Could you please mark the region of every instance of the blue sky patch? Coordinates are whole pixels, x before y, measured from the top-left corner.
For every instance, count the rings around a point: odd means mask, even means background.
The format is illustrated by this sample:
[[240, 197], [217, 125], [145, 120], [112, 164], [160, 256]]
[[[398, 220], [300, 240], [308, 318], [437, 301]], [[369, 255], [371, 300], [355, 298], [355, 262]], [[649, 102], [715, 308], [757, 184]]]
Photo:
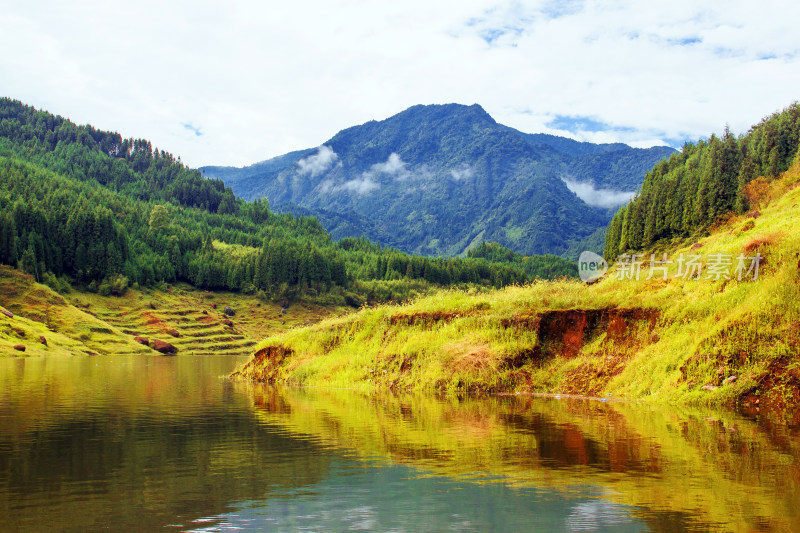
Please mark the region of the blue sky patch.
[[568, 131], [572, 133], [585, 132], [595, 132], [615, 130], [620, 130], [607, 123], [588, 116], [557, 115], [547, 123], [546, 126], [555, 129]]
[[187, 130], [193, 133], [194, 133], [194, 135], [199, 137], [203, 135], [203, 133], [199, 127], [197, 127], [190, 123], [182, 123], [182, 126]]
[[575, 14], [583, 10], [584, 0], [550, 0], [541, 8], [541, 12], [547, 19], [553, 19]]
[[[557, 115], [545, 124], [548, 128], [565, 131], [578, 135], [582, 133], [610, 132], [620, 134], [637, 134], [641, 137], [661, 139], [666, 145], [679, 150], [687, 142], [693, 143], [698, 140], [689, 134], [680, 134], [672, 137], [667, 135], [664, 131], [656, 131], [645, 129], [640, 129], [630, 126], [616, 126], [590, 116], [570, 115]], [[625, 138], [631, 135], [622, 135], [620, 142], [628, 142]]]
[[700, 44], [704, 41], [699, 37], [686, 37], [688, 38], [672, 39], [668, 39], [667, 41], [670, 45], [679, 46], [690, 46], [696, 44]]
[[495, 29], [488, 29], [480, 31], [480, 36], [483, 40], [489, 44], [492, 44], [498, 39], [509, 32], [505, 29], [493, 28]]

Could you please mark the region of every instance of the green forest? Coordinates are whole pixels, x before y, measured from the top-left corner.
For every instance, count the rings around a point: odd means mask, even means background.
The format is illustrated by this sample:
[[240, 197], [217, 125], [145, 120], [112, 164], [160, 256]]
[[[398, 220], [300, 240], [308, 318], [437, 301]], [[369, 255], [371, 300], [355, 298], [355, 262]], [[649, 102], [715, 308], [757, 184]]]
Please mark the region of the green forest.
[[326, 296], [336, 301], [357, 306], [369, 301], [401, 300], [426, 287], [468, 284], [497, 287], [528, 282], [536, 278], [575, 277], [574, 265], [555, 257], [535, 258], [477, 252], [464, 259], [413, 256], [354, 237], [334, 242], [316, 219], [272, 212], [267, 201], [247, 202], [239, 198], [219, 180], [211, 179], [143, 139], [125, 139], [119, 134], [79, 125], [11, 99], [0, 99], [0, 262], [17, 267], [60, 290], [72, 284], [106, 294], [120, 294], [130, 285], [147, 286], [184, 281], [202, 289], [242, 291], [277, 299]]
[[553, 280], [561, 278], [577, 278], [577, 263], [564, 261], [562, 257], [551, 254], [525, 256], [494, 242], [484, 242], [467, 252], [467, 257], [485, 259], [493, 263], [502, 263], [511, 264], [520, 268], [532, 277]]
[[737, 137], [726, 127], [722, 137], [713, 135], [707, 140], [684, 144], [682, 151], [659, 163], [647, 174], [637, 197], [618, 211], [610, 223], [606, 235], [605, 258], [610, 261], [627, 251], [640, 250], [654, 245], [658, 242], [689, 237], [706, 230], [714, 223], [721, 222], [731, 213], [744, 213], [756, 207], [761, 193], [770, 181], [788, 169], [800, 145], [800, 103], [796, 103], [764, 119], [745, 134]]

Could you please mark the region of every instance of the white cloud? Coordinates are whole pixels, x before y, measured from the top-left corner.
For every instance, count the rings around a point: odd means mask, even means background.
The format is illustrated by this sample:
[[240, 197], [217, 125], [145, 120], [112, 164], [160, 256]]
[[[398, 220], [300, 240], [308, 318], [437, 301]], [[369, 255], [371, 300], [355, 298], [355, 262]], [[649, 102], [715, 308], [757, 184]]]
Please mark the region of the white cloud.
[[[378, 2], [342, 1], [272, 3], [175, 0], [163, 3], [144, 1], [134, 9], [113, 8], [100, 0], [72, 3], [46, 1], [5, 3], [0, 21], [0, 48], [15, 52], [0, 56], [0, 93], [64, 116], [133, 137], [145, 137], [191, 164], [248, 164], [297, 149], [317, 146], [342, 128], [391, 115], [417, 103], [480, 103], [497, 121], [528, 132], [553, 132], [548, 125], [556, 116], [592, 116], [613, 128], [609, 132], [569, 131], [578, 140], [606, 134], [607, 140], [641, 144], [648, 140], [696, 138], [720, 131], [727, 122], [738, 133], [796, 99], [800, 78], [800, 2], [763, 0], [756, 9], [746, 0], [713, 3], [679, 0], [668, 3], [600, 0], [573, 2], [491, 0]], [[190, 124], [204, 133], [200, 137], [182, 125]]]
[[347, 181], [341, 185], [335, 188], [335, 190], [344, 190], [356, 193], [356, 194], [363, 195], [378, 189], [380, 187], [378, 183], [373, 180], [371, 176], [364, 174], [362, 177]]
[[377, 173], [382, 173], [400, 177], [409, 173], [406, 169], [406, 164], [397, 153], [391, 153], [387, 159], [387, 162], [375, 164], [371, 167], [372, 172]]
[[466, 180], [472, 177], [474, 173], [472, 169], [469, 165], [465, 163], [456, 168], [450, 170], [450, 174], [452, 179], [456, 181]]
[[334, 165], [339, 156], [329, 146], [320, 146], [316, 154], [311, 155], [298, 161], [299, 170], [298, 171], [300, 175], [308, 175], [311, 177], [315, 177], [329, 170]]
[[[320, 191], [324, 194], [330, 192], [339, 192], [344, 191], [362, 195], [370, 193], [380, 188], [380, 183], [376, 180], [379, 176], [384, 175], [396, 178], [401, 180], [408, 179], [412, 174], [406, 169], [406, 164], [397, 153], [392, 153], [385, 162], [373, 164], [368, 171], [363, 172], [360, 177], [348, 180], [340, 184], [336, 185], [330, 180], [323, 181], [320, 186]], [[325, 162], [324, 168], [326, 170], [332, 166], [337, 156], [329, 149], [334, 156], [326, 156], [321, 159]], [[301, 160], [301, 167], [305, 167]], [[328, 148], [324, 146], [320, 148]]]
[[[406, 180], [412, 178], [412, 173], [408, 170], [407, 165], [398, 154], [394, 152], [390, 154], [385, 162], [373, 164], [368, 171], [364, 173], [364, 176], [375, 177], [382, 175], [387, 175], [395, 178], [399, 180]], [[427, 169], [423, 167], [421, 171], [423, 174], [427, 172]]]
[[562, 177], [562, 181], [566, 184], [567, 188], [587, 204], [594, 207], [605, 208], [609, 208], [618, 207], [628, 202], [635, 196], [635, 192], [618, 191], [606, 189], [596, 189], [592, 183], [586, 182], [581, 183]]

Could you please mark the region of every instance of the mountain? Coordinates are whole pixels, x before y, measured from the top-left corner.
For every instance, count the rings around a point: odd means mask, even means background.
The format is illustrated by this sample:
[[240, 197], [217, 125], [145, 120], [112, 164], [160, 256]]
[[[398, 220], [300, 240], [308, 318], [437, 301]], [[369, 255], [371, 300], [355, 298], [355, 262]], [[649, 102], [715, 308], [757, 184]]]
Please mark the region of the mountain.
[[638, 149], [622, 144], [591, 144], [544, 134], [526, 134], [498, 123], [478, 105], [445, 104], [412, 107], [385, 120], [370, 122], [343, 130], [317, 148], [297, 151], [243, 168], [203, 167], [207, 177], [222, 179], [239, 196], [249, 200], [266, 197], [275, 210], [316, 216], [335, 239], [361, 235], [412, 254], [460, 256], [481, 242], [494, 241], [523, 254], [562, 253], [571, 245], [588, 237], [607, 224], [615, 208], [631, 199], [648, 169], [675, 150], [665, 147]]

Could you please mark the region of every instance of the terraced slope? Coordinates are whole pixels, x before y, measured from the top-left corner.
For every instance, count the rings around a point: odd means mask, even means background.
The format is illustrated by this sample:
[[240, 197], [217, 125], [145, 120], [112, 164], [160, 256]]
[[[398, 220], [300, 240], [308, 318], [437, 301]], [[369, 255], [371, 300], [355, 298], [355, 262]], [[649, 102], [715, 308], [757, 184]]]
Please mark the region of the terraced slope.
[[112, 353], [136, 355], [150, 353], [149, 349], [134, 342], [132, 338], [96, 316], [92, 311], [72, 304], [67, 298], [40, 284], [35, 283], [32, 277], [0, 264], [0, 355], [99, 355]]
[[[0, 313], [0, 355], [129, 355], [160, 354], [153, 349], [155, 339], [166, 342], [177, 348], [177, 355], [250, 355], [256, 342], [267, 336], [316, 322], [321, 318], [345, 311], [308, 304], [294, 304], [283, 308], [277, 304], [264, 302], [253, 296], [230, 293], [203, 292], [185, 284], [168, 287], [165, 291], [152, 290], [146, 291], [129, 290], [124, 296], [116, 297], [74, 291], [66, 295], [61, 295], [34, 281], [32, 277], [0, 264], [0, 307], [12, 312], [12, 318]], [[233, 309], [235, 315], [227, 316], [224, 312], [227, 305]], [[137, 342], [136, 337], [147, 339], [146, 346]], [[25, 345], [25, 352], [13, 347]]]
[[[176, 347], [178, 355], [250, 355], [255, 344], [268, 332], [284, 331], [292, 327], [316, 322], [320, 317], [330, 315], [329, 309], [304, 304], [291, 305], [284, 309], [279, 305], [260, 301], [256, 297], [231, 293], [219, 293], [201, 292], [183, 283], [163, 291], [136, 292], [131, 290], [126, 296], [115, 298], [104, 298], [93, 295], [83, 295], [84, 300], [89, 307], [94, 309], [98, 317], [132, 337], [145, 337], [151, 347], [155, 339], [167, 342]], [[235, 312], [233, 316], [225, 315], [225, 307], [229, 307]]]
[[111, 311], [102, 318], [108, 322], [120, 328], [130, 335], [162, 340], [174, 345], [180, 354], [205, 355], [247, 355], [255, 342], [242, 333], [235, 323], [220, 313], [187, 309], [137, 309], [128, 311]]

